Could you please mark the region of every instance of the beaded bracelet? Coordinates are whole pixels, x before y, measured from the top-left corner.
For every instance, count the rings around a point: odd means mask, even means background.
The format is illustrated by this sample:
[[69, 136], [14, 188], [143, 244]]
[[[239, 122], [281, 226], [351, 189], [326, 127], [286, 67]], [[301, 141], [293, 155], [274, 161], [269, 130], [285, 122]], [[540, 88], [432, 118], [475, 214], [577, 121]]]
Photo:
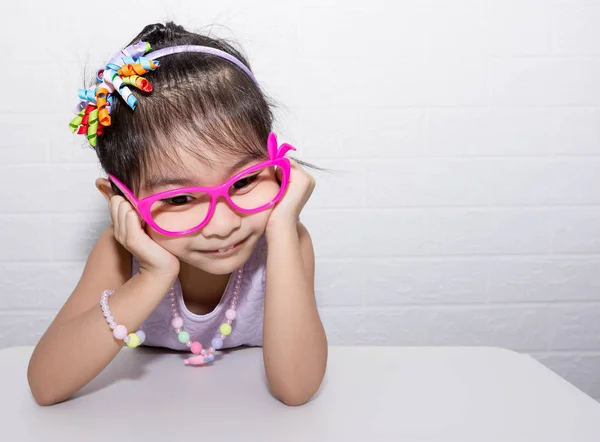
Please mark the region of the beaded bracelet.
[[142, 330], [138, 330], [134, 333], [128, 333], [127, 328], [123, 325], [118, 325], [111, 314], [108, 303], [108, 297], [114, 293], [112, 290], [105, 290], [102, 294], [100, 304], [102, 308], [103, 314], [106, 319], [106, 321], [113, 332], [113, 336], [117, 339], [124, 341], [128, 347], [133, 348], [138, 346], [144, 342], [146, 338], [145, 334]]

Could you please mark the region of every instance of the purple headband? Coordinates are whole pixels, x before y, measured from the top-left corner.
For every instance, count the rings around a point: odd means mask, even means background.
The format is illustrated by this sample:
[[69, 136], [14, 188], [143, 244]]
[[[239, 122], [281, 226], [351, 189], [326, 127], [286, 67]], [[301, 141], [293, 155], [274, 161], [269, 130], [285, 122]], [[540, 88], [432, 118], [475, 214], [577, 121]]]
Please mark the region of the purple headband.
[[218, 56], [227, 60], [235, 64], [242, 70], [258, 85], [258, 82], [253, 74], [247, 66], [242, 63], [239, 59], [224, 51], [212, 47], [193, 45], [183, 45], [179, 46], [176, 46], [164, 48], [153, 52], [147, 55], [148, 58], [155, 59], [168, 55], [184, 52], [197, 52], [206, 53]]
[[136, 109], [137, 99], [132, 93], [128, 86], [132, 86], [145, 92], [152, 92], [152, 86], [142, 75], [159, 67], [160, 63], [156, 60], [161, 57], [177, 53], [190, 52], [208, 53], [225, 59], [236, 65], [243, 71], [258, 85], [256, 78], [247, 66], [238, 59], [227, 52], [211, 47], [195, 45], [182, 45], [169, 47], [148, 53], [151, 49], [150, 43], [141, 41], [125, 48], [109, 61], [105, 68], [97, 70], [96, 79], [96, 85], [89, 89], [79, 89], [78, 94], [80, 101], [75, 110], [76, 116], [70, 123], [71, 130], [79, 134], [86, 135], [91, 145], [96, 146], [98, 136], [103, 134], [104, 128], [110, 126], [111, 122], [110, 114], [115, 90], [122, 97], [132, 110]]

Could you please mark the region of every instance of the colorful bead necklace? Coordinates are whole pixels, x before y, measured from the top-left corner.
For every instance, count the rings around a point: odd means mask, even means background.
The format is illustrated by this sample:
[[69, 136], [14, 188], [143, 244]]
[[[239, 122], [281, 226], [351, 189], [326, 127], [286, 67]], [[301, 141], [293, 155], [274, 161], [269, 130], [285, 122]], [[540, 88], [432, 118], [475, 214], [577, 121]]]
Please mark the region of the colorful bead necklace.
[[211, 346], [207, 349], [203, 348], [202, 344], [197, 341], [191, 341], [189, 333], [183, 329], [183, 320], [178, 310], [174, 287], [169, 291], [170, 305], [172, 317], [171, 325], [177, 334], [179, 342], [184, 343], [191, 351], [195, 355], [183, 361], [187, 365], [201, 365], [207, 362], [214, 361], [214, 351], [223, 348], [224, 340], [232, 333], [232, 324], [237, 315], [236, 311], [243, 273], [243, 268], [239, 268], [235, 273], [234, 280], [234, 290], [229, 309], [225, 311], [226, 321], [219, 328], [219, 334], [212, 339]]

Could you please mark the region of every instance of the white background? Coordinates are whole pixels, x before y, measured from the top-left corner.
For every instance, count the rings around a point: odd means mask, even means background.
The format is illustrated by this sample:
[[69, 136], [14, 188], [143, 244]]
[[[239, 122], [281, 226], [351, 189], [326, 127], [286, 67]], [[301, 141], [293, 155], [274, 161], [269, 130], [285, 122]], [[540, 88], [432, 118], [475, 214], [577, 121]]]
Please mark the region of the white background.
[[68, 128], [85, 67], [89, 76], [149, 23], [171, 19], [190, 29], [200, 28], [241, 43], [262, 86], [279, 104], [276, 129], [280, 139], [296, 145], [300, 158], [334, 170], [330, 173], [315, 173], [318, 187], [302, 218], [313, 235], [317, 256], [317, 289], [320, 308], [331, 344], [402, 345], [475, 345], [498, 346], [529, 353], [594, 397], [600, 399], [600, 8], [595, 0], [423, 0], [407, 2], [361, 1], [148, 1], [140, 2], [3, 2], [0, 11], [2, 49], [0, 123], [0, 346], [35, 344], [77, 282], [90, 249], [108, 221], [105, 202], [93, 184], [102, 175], [93, 152]]

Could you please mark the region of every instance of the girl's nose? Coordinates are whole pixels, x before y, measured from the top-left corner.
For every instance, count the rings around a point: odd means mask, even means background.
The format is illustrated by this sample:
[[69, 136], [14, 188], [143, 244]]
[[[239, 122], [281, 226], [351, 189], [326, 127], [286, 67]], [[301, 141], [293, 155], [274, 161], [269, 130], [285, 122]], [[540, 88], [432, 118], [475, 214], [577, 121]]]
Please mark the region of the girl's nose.
[[227, 237], [241, 226], [241, 218], [237, 212], [232, 209], [224, 199], [220, 198], [216, 203], [215, 210], [210, 220], [202, 229], [202, 235], [206, 237], [216, 236], [219, 237]]

